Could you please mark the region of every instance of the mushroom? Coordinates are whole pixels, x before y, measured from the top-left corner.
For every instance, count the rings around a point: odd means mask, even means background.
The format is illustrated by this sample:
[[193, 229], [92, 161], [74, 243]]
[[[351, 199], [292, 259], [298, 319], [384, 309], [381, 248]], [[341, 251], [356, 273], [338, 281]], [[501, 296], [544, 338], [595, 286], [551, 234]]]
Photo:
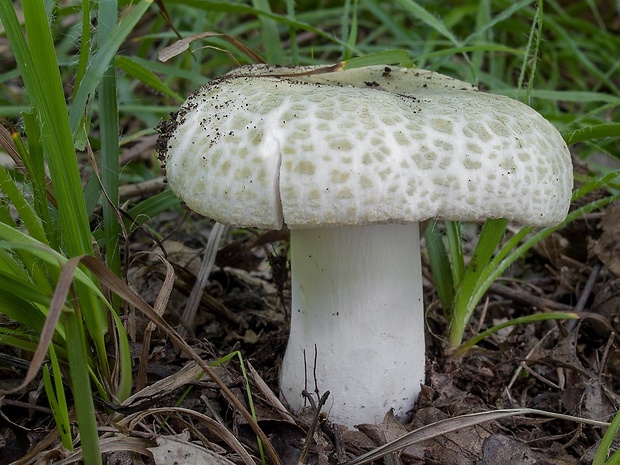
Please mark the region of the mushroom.
[[290, 335], [280, 374], [281, 394], [295, 412], [301, 410], [306, 401], [301, 391], [331, 391], [328, 405], [330, 420], [347, 425], [380, 422], [391, 408], [397, 417], [406, 419], [425, 379], [424, 315], [418, 223], [431, 217], [474, 222], [487, 218], [504, 218], [530, 225], [549, 225], [561, 222], [567, 214], [572, 190], [572, 169], [569, 151], [557, 130], [532, 108], [506, 97], [480, 92], [472, 85], [430, 71], [372, 66], [342, 71], [338, 66], [289, 68], [253, 65], [242, 66], [206, 85], [190, 96], [173, 119], [160, 125], [159, 150], [166, 162], [168, 181], [173, 191], [193, 210], [223, 223], [239, 226], [278, 229], [286, 224], [290, 230], [292, 297]]

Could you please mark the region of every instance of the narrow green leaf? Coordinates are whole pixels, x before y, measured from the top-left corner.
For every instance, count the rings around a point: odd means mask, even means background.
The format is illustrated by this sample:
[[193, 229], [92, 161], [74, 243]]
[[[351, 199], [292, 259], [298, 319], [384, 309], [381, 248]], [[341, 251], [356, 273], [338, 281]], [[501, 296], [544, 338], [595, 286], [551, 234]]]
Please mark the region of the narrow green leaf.
[[183, 102], [184, 98], [174, 91], [151, 71], [132, 58], [124, 56], [117, 56], [115, 59], [115, 65], [129, 75], [155, 90], [169, 96], [179, 102]]
[[[616, 96], [607, 93], [587, 91], [563, 90], [533, 89], [531, 93], [532, 98], [545, 100], [586, 103], [598, 103], [596, 102], [612, 103], [616, 105], [620, 105], [620, 98]], [[493, 89], [493, 93], [508, 96], [512, 98], [518, 99], [519, 93], [517, 89], [511, 88], [499, 88]]]
[[[102, 188], [105, 194], [105, 199], [102, 206], [105, 241], [105, 250], [106, 264], [117, 276], [121, 276], [121, 268], [120, 245], [121, 229], [117, 215], [119, 204], [119, 177], [120, 171], [119, 156], [120, 150], [119, 143], [120, 139], [119, 128], [118, 103], [116, 80], [116, 70], [111, 59], [98, 86], [98, 96], [100, 120], [100, 172]], [[117, 20], [117, 1], [107, 1], [99, 3], [98, 21], [99, 25], [97, 38], [100, 43], [112, 32]], [[120, 299], [114, 298], [112, 304], [117, 312], [122, 304]]]
[[459, 346], [455, 351], [454, 356], [458, 356], [461, 355], [489, 336], [498, 332], [503, 329], [508, 327], [531, 323], [539, 321], [576, 319], [580, 319], [579, 314], [574, 312], [550, 312], [546, 313], [539, 313], [509, 320], [494, 326], [478, 334]]
[[57, 427], [59, 433], [61, 437], [61, 441], [66, 450], [73, 451], [73, 446], [68, 407], [66, 400], [60, 367], [53, 344], [49, 348], [49, 352], [53, 375], [53, 386], [51, 381], [48, 366], [44, 366], [43, 375], [46, 392], [50, 400], [50, 404]]
[[[351, 8], [351, 1], [347, 0], [345, 3], [345, 7], [343, 12], [342, 27], [342, 40], [347, 43], [350, 47], [354, 47], [356, 45], [358, 36], [358, 4], [357, 0], [353, 0], [353, 5]], [[351, 58], [351, 48], [345, 48], [343, 51], [343, 59]], [[350, 19], [350, 26], [349, 23], [349, 17]]]
[[48, 245], [45, 232], [39, 218], [28, 203], [5, 168], [0, 166], [0, 190], [11, 202], [24, 225], [27, 229], [30, 236], [42, 243]]
[[369, 66], [391, 64], [397, 64], [408, 67], [413, 66], [411, 58], [407, 50], [396, 50], [390, 50], [378, 52], [359, 57], [352, 58], [343, 61], [343, 70], [345, 70]]
[[75, 80], [75, 85], [73, 91], [73, 98], [78, 90], [86, 71], [90, 55], [91, 41], [91, 28], [90, 19], [91, 13], [90, 6], [91, 2], [88, 0], [81, 0], [82, 11], [81, 34], [79, 57]]
[[480, 44], [447, 48], [431, 52], [424, 53], [416, 56], [416, 61], [445, 56], [450, 56], [470, 52], [494, 52], [513, 55], [517, 57], [521, 57], [524, 56], [524, 51], [503, 45], [490, 43], [478, 43]]
[[565, 142], [569, 145], [573, 145], [582, 142], [591, 141], [589, 140], [611, 137], [620, 137], [620, 123], [604, 123], [606, 124], [601, 124], [582, 128], [563, 135]]
[[286, 62], [285, 56], [276, 22], [271, 18], [267, 17], [272, 13], [269, 0], [251, 0], [256, 10], [267, 14], [259, 16], [261, 28], [262, 41], [265, 45], [268, 63], [284, 65]]
[[3, 327], [0, 327], [0, 345], [8, 346], [28, 352], [32, 353], [36, 350], [37, 342], [33, 334], [29, 334], [23, 331], [20, 331]]
[[466, 269], [464, 277], [457, 290], [455, 300], [453, 319], [450, 329], [450, 344], [454, 347], [460, 344], [466, 324], [470, 317], [474, 307], [478, 303], [477, 292], [480, 288], [480, 280], [489, 266], [489, 263], [503, 236], [509, 221], [505, 219], [487, 219], [484, 224], [475, 250]]
[[[173, 194], [171, 190], [166, 190], [142, 201], [131, 208], [128, 212], [129, 217], [133, 219], [132, 221], [135, 222], [134, 226], [143, 224], [149, 220], [156, 217], [163, 212], [179, 206], [181, 202], [178, 197]], [[132, 225], [127, 218], [126, 228], [130, 229]]]
[[549, 31], [558, 34], [562, 41], [563, 46], [567, 47], [573, 53], [573, 59], [577, 60], [588, 72], [609, 87], [611, 93], [617, 96], [620, 95], [620, 90], [617, 85], [606, 73], [606, 71], [599, 69], [599, 68], [582, 49], [583, 45], [575, 40], [569, 31], [558, 21], [554, 17], [549, 16], [546, 21]]
[[[297, 42], [297, 35], [295, 27], [288, 25], [289, 33], [289, 43], [291, 59], [291, 64], [294, 66], [299, 66], [300, 62], [300, 57], [299, 48]], [[295, 0], [286, 0], [287, 18], [295, 22]]]
[[443, 309], [444, 315], [447, 321], [453, 320], [452, 311], [454, 304], [454, 291], [455, 287], [449, 258], [445, 248], [441, 232], [437, 228], [436, 220], [431, 220], [428, 225], [425, 232], [425, 241], [432, 274], [435, 287]]
[[151, 5], [152, 0], [141, 0], [132, 10], [119, 21], [111, 32], [102, 43], [90, 62], [86, 73], [75, 96], [70, 110], [69, 117], [70, 127], [75, 131], [86, 107], [86, 104], [89, 98], [93, 94], [109, 64], [113, 59], [117, 53], [120, 47], [138, 22]]
[[620, 455], [617, 450], [607, 463], [606, 460], [607, 456], [611, 450], [612, 444], [620, 428], [620, 411], [618, 411], [614, 417], [610, 425], [607, 429], [601, 441], [598, 446], [592, 465], [605, 465], [620, 462]]
[[[501, 22], [505, 21], [512, 17], [513, 15], [534, 2], [534, 0], [521, 0], [521, 1], [510, 4], [505, 7], [500, 9], [499, 13], [493, 17], [489, 18], [479, 19], [478, 26], [474, 32], [464, 39], [463, 43], [469, 43], [476, 38], [485, 35]], [[478, 10], [479, 14], [481, 9], [479, 6]]]
[[440, 19], [431, 13], [418, 3], [412, 0], [396, 0], [395, 3], [399, 4], [407, 13], [420, 20], [432, 29], [450, 41], [454, 45], [459, 47], [463, 45], [462, 41], [455, 36]]
[[[2, 315], [14, 321], [18, 322], [33, 331], [40, 331], [43, 327], [45, 316], [44, 312], [41, 308], [34, 304], [34, 302], [44, 300], [44, 297], [37, 293], [34, 289], [31, 294], [23, 299], [20, 295], [26, 294], [24, 286], [13, 292], [9, 292], [5, 286], [14, 281], [7, 280], [5, 276], [0, 276], [0, 283], [3, 287], [0, 290], [0, 305], [2, 305]], [[32, 300], [27, 299], [32, 296]]]
[[99, 438], [96, 418], [94, 414], [95, 410], [91, 387], [90, 372], [88, 361], [87, 344], [83, 325], [79, 314], [73, 313], [62, 313], [62, 323], [66, 327], [67, 341], [67, 346], [71, 348], [68, 352], [69, 370], [70, 368], [72, 390], [76, 407], [76, 414], [78, 422], [84, 463], [91, 465], [102, 465], [102, 459], [99, 444]]
[[448, 251], [450, 259], [451, 268], [455, 289], [459, 289], [465, 274], [465, 269], [464, 254], [462, 244], [461, 224], [457, 221], [445, 221], [444, 223], [446, 231], [446, 235], [448, 240]]
[[36, 212], [42, 223], [48, 243], [54, 248], [59, 249], [61, 245], [57, 226], [52, 219], [51, 210], [54, 208], [50, 198], [48, 200], [48, 190], [46, 173], [45, 168], [45, 160], [41, 134], [40, 121], [37, 117], [36, 112], [22, 114], [26, 134], [28, 135], [28, 147], [27, 151], [18, 135], [14, 139], [28, 173], [28, 178], [32, 183], [34, 207]]
[[[67, 262], [67, 258], [56, 251], [42, 244], [29, 236], [10, 226], [0, 222], [0, 249], [25, 251], [31, 254], [38, 259], [42, 260], [50, 269], [58, 272], [61, 266]], [[105, 304], [108, 304], [97, 284], [90, 278], [88, 274], [79, 269], [75, 273], [75, 279], [81, 284], [85, 286], [97, 297]]]

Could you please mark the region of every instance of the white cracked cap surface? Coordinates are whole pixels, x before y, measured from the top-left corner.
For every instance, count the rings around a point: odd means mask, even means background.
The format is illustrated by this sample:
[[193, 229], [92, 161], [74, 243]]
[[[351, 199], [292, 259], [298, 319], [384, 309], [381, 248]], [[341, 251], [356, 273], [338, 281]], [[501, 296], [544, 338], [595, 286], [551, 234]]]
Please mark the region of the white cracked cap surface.
[[164, 153], [170, 187], [193, 210], [225, 224], [279, 229], [285, 221], [290, 228], [387, 223], [412, 223], [435, 217], [472, 222], [488, 218], [505, 218], [532, 225], [550, 225], [562, 222], [568, 211], [573, 181], [570, 153], [557, 129], [527, 105], [506, 97], [480, 92], [472, 85], [430, 71], [375, 66], [316, 74], [322, 67], [286, 68], [252, 65], [239, 68], [206, 85], [189, 97], [173, 120], [161, 128], [160, 149]]

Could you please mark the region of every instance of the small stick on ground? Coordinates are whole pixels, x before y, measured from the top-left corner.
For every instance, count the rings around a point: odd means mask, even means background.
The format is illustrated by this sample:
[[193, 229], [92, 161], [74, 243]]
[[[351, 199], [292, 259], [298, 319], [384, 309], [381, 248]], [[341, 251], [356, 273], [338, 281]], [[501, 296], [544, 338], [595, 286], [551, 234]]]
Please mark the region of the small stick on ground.
[[[298, 465], [304, 465], [315, 432], [321, 415], [321, 409], [325, 404], [331, 392], [327, 391], [319, 398], [318, 406], [315, 402], [311, 393], [304, 389], [301, 394], [311, 403], [314, 414], [312, 421], [307, 433], [304, 446], [302, 450], [298, 461]], [[316, 392], [316, 393], [318, 397], [318, 392]]]

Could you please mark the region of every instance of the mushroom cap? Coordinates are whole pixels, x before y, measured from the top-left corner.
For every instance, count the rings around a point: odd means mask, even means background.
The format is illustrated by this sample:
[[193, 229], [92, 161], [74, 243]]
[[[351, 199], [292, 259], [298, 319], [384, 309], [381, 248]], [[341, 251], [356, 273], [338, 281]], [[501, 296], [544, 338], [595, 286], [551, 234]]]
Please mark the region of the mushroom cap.
[[242, 66], [208, 84], [191, 95], [171, 121], [160, 125], [159, 150], [165, 160], [169, 184], [191, 209], [225, 224], [279, 229], [284, 221], [290, 228], [391, 223], [412, 223], [436, 217], [452, 220], [476, 221], [488, 218], [505, 218], [529, 225], [550, 225], [560, 223], [567, 214], [571, 196], [573, 174], [570, 153], [557, 129], [530, 107], [507, 97], [485, 93], [470, 84], [426, 70], [372, 66], [341, 71], [336, 66], [289, 68], [252, 65]]

